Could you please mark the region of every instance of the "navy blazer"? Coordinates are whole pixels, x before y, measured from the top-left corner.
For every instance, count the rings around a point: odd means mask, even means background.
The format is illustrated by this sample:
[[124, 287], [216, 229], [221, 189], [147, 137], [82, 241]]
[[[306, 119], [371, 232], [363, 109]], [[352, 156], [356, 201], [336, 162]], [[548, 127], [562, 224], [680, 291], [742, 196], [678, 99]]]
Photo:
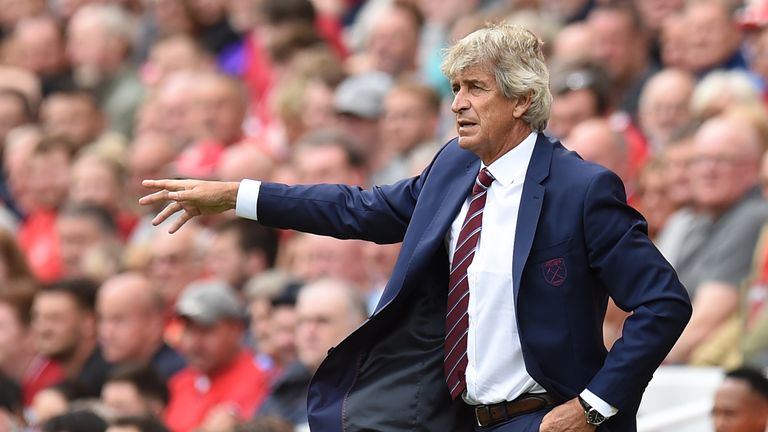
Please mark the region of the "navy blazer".
[[[623, 184], [615, 174], [566, 150], [560, 143], [539, 134], [523, 186], [512, 260], [513, 282], [510, 292], [516, 299], [517, 323], [498, 323], [518, 326], [526, 369], [530, 375], [559, 401], [569, 400], [586, 388], [620, 410], [600, 430], [634, 431], [637, 408], [646, 385], [683, 330], [691, 314], [690, 300], [674, 271], [649, 240], [642, 216], [627, 205]], [[448, 267], [445, 236], [466, 198], [480, 166], [479, 157], [459, 147], [456, 138], [445, 145], [420, 176], [368, 190], [344, 185], [288, 186], [264, 182], [261, 186], [257, 210], [260, 223], [346, 239], [361, 239], [382, 243], [403, 242], [395, 268], [375, 313], [365, 323], [331, 351], [314, 376], [309, 395], [309, 419], [312, 431], [435, 431], [472, 430], [471, 418], [463, 402], [451, 401], [443, 375], [443, 347]], [[624, 323], [623, 335], [607, 353], [601, 331], [609, 295], [622, 310], [634, 312]]]

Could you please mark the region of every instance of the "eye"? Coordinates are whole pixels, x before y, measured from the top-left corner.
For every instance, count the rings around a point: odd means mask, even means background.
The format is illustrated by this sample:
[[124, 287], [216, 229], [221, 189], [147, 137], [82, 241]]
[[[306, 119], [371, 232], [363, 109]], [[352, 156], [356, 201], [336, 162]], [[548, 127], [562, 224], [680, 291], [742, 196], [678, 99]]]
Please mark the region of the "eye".
[[460, 86], [456, 84], [453, 84], [451, 88], [453, 94], [455, 95], [459, 92], [460, 88]]

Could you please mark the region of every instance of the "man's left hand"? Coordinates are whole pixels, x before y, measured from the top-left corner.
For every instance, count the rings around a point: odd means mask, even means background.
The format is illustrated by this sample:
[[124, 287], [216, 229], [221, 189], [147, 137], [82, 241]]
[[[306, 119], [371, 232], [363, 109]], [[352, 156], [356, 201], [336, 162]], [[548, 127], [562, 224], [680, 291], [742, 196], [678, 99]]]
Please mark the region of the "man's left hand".
[[576, 398], [556, 407], [544, 416], [539, 431], [542, 432], [595, 432], [596, 426], [588, 424], [586, 421], [584, 410], [577, 398]]

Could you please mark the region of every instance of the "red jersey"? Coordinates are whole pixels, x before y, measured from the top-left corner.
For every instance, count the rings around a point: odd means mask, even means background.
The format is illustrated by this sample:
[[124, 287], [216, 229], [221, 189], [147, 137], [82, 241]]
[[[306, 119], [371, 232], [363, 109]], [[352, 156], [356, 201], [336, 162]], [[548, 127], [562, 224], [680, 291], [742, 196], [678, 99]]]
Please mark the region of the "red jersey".
[[211, 376], [204, 375], [188, 366], [169, 380], [170, 402], [165, 413], [165, 423], [174, 432], [190, 432], [200, 425], [212, 409], [218, 406], [225, 405], [233, 409], [242, 420], [249, 419], [262, 403], [269, 391], [268, 375], [256, 366], [251, 355], [243, 350], [229, 366]]

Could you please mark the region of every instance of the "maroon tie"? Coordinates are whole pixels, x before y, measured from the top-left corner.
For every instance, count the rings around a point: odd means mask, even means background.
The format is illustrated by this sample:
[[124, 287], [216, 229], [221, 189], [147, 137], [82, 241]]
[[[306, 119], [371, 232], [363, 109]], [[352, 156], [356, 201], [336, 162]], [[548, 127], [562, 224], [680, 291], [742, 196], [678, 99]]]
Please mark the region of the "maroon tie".
[[482, 222], [482, 214], [486, 202], [487, 190], [495, 178], [484, 167], [479, 173], [472, 190], [472, 195], [468, 211], [459, 233], [453, 257], [449, 279], [449, 286], [447, 302], [445, 352], [444, 366], [446, 381], [452, 398], [456, 399], [466, 388], [465, 374], [467, 363], [467, 343], [468, 321], [469, 287], [467, 276], [467, 270], [473, 259], [480, 235]]

